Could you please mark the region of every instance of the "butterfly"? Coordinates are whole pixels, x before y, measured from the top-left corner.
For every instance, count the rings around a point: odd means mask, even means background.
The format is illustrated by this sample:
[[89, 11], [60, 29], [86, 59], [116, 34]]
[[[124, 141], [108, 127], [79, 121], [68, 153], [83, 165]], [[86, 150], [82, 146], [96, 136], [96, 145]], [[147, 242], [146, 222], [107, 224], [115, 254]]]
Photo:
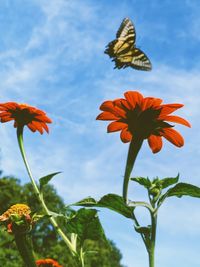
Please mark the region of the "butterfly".
[[108, 44], [104, 53], [109, 55], [113, 62], [114, 60], [115, 62], [115, 68], [121, 69], [122, 68], [131, 67], [138, 70], [143, 70], [148, 71], [152, 69], [152, 67], [151, 63], [149, 59], [145, 54], [145, 53], [135, 46], [136, 36], [135, 28], [132, 22], [129, 18], [124, 18], [118, 30], [116, 35], [116, 39], [112, 41]]

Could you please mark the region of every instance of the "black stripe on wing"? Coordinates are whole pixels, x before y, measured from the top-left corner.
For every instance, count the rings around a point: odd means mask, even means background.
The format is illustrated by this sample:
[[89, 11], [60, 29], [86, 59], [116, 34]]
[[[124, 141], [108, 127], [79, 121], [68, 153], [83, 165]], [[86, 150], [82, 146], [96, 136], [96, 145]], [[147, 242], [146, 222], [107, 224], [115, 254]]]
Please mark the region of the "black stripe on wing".
[[107, 54], [112, 58], [115, 57], [119, 57], [118, 56], [127, 52], [134, 47], [131, 43], [125, 40], [123, 41], [119, 40], [115, 40], [111, 42], [110, 42], [106, 48], [107, 49], [103, 52]]
[[113, 58], [113, 61], [115, 61], [115, 68], [121, 69], [122, 68], [131, 67], [138, 70], [150, 71], [152, 68], [151, 62], [150, 61], [146, 55], [139, 49], [138, 48], [134, 48], [128, 52], [120, 55], [120, 56]]
[[128, 18], [124, 18], [117, 32], [116, 37], [118, 39], [123, 38], [121, 39], [129, 37], [132, 38], [132, 42], [135, 43], [136, 38], [136, 34], [134, 25], [130, 19]]
[[137, 48], [135, 48], [133, 54], [133, 56], [130, 66], [134, 68], [139, 70], [143, 70], [150, 71], [152, 69], [152, 65], [149, 59], [145, 53], [141, 50]]

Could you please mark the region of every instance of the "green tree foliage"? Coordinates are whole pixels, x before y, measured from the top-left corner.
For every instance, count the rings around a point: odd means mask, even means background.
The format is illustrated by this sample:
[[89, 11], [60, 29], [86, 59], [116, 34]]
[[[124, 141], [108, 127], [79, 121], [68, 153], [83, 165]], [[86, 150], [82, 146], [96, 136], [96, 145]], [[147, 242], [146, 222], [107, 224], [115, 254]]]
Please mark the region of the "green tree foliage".
[[[34, 249], [37, 258], [52, 258], [56, 260], [65, 267], [74, 267], [75, 265], [74, 261], [63, 241], [59, 238], [53, 228], [50, 224], [48, 218], [38, 221], [32, 232], [32, 236]], [[1, 214], [12, 205], [18, 203], [23, 203], [28, 204], [33, 212], [42, 213], [42, 210], [33, 192], [31, 184], [20, 185], [20, 180], [13, 177], [2, 177], [0, 180], [0, 214]], [[114, 243], [110, 241], [108, 243], [103, 240], [96, 241], [90, 240], [86, 240], [84, 247], [89, 251], [91, 251], [86, 258], [86, 267], [124, 267], [119, 263], [122, 257], [120, 252], [116, 247]], [[23, 266], [23, 264], [13, 241], [12, 235], [8, 234], [1, 226], [0, 231], [0, 258], [1, 266], [8, 267], [16, 267]], [[65, 206], [63, 201], [57, 194], [52, 185], [46, 185], [44, 189], [44, 197], [49, 209], [55, 212], [61, 212], [65, 210]], [[60, 217], [59, 222], [65, 232], [66, 224]]]

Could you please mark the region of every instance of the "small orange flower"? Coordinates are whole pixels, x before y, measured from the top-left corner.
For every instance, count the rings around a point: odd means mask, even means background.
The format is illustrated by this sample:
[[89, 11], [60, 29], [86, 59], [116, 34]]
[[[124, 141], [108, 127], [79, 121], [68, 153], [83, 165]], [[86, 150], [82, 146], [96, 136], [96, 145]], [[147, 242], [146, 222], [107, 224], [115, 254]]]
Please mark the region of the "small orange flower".
[[26, 125], [27, 125], [29, 129], [33, 132], [39, 131], [41, 135], [42, 134], [44, 129], [48, 133], [49, 131], [47, 124], [52, 122], [50, 118], [47, 117], [45, 112], [34, 107], [30, 106], [26, 104], [19, 104], [15, 102], [6, 102], [8, 103], [4, 103], [0, 104], [0, 119], [2, 123], [14, 120], [14, 126], [15, 128], [22, 127]]
[[41, 260], [37, 260], [36, 263], [38, 267], [62, 267], [58, 262], [52, 259], [39, 259]]
[[138, 92], [134, 91], [128, 91], [124, 94], [125, 98], [117, 99], [110, 101], [106, 101], [99, 107], [103, 112], [97, 116], [97, 120], [104, 120], [113, 121], [108, 126], [106, 131], [111, 132], [121, 131], [121, 135], [120, 135], [122, 142], [126, 143], [131, 141], [133, 137], [138, 137], [144, 139], [148, 139], [148, 143], [153, 153], [156, 153], [160, 151], [162, 147], [162, 137], [164, 137], [173, 144], [178, 147], [184, 146], [184, 140], [180, 133], [171, 128], [174, 126], [166, 122], [172, 122], [181, 124], [186, 126], [191, 127], [188, 121], [182, 118], [177, 116], [171, 115], [171, 113], [184, 106], [181, 104], [161, 104], [162, 100], [158, 98], [148, 97], [143, 97], [143, 95]]

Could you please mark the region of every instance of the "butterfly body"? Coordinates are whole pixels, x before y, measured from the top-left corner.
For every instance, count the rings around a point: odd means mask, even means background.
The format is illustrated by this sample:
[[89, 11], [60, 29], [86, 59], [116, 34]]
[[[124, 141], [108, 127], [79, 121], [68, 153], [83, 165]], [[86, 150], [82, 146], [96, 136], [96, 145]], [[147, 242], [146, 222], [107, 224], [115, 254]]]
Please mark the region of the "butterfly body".
[[130, 19], [126, 18], [122, 21], [122, 22], [116, 35], [116, 39], [112, 41], [108, 44], [104, 53], [108, 54], [112, 59], [115, 63], [115, 68], [121, 69], [122, 68], [131, 67], [138, 70], [145, 70], [147, 71], [152, 69], [152, 66], [150, 61], [143, 51], [142, 51], [138, 48], [135, 46], [136, 36], [135, 28], [133, 24]]

